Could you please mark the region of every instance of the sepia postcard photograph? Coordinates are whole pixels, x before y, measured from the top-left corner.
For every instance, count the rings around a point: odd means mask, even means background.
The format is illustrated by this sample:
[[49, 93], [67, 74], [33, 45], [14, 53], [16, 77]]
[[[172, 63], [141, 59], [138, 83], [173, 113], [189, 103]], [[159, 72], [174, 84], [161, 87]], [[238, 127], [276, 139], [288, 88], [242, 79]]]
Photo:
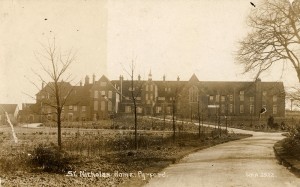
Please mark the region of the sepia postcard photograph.
[[232, 187], [300, 187], [300, 0], [63, 0], [0, 0], [0, 187], [78, 187]]

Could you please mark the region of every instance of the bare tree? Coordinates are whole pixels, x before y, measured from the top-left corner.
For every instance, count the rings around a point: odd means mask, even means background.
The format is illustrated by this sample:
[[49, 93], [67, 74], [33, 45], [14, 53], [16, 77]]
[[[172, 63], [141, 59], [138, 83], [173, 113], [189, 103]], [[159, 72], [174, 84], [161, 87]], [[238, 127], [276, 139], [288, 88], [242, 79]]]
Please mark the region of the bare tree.
[[175, 142], [176, 136], [176, 122], [177, 110], [177, 106], [180, 95], [179, 92], [180, 92], [178, 82], [177, 80], [175, 87], [175, 89], [172, 96], [172, 118], [173, 134], [173, 142]]
[[[60, 51], [56, 45], [55, 37], [52, 42], [48, 42], [47, 46], [42, 44], [43, 51], [40, 53], [36, 53], [36, 57], [41, 67], [42, 71], [41, 73], [34, 72], [39, 78], [44, 86], [37, 95], [37, 102], [41, 107], [41, 115], [48, 114], [53, 114], [57, 115], [55, 121], [57, 125], [58, 137], [57, 136], [58, 146], [60, 150], [62, 145], [61, 136], [61, 132], [62, 112], [65, 105], [72, 91], [72, 87], [70, 83], [71, 79], [71, 74], [68, 74], [67, 71], [75, 60], [75, 54], [71, 51], [64, 53]], [[51, 108], [53, 112], [45, 111], [43, 110], [43, 106]], [[48, 84], [46, 80], [50, 80]], [[39, 87], [33, 83], [38, 89]]]
[[239, 49], [237, 52], [236, 59], [237, 63], [243, 64], [245, 68], [244, 73], [254, 71], [256, 72], [256, 79], [263, 72], [268, 69], [276, 63], [282, 63], [284, 69], [285, 63], [291, 63], [297, 74], [299, 82], [300, 80], [300, 64], [299, 60], [300, 34], [299, 35], [300, 27], [300, 0], [295, 0], [292, 4], [286, 0], [261, 0], [263, 1], [252, 10], [248, 18], [248, 24], [251, 29], [249, 33], [239, 44]]
[[138, 123], [137, 118], [138, 118], [137, 113], [138, 101], [138, 97], [141, 97], [141, 95], [143, 83], [141, 80], [135, 81], [134, 82], [135, 72], [135, 65], [133, 61], [132, 62], [130, 66], [130, 71], [128, 71], [124, 68], [123, 68], [128, 75], [129, 75], [130, 79], [130, 90], [131, 94], [130, 99], [132, 103], [133, 107], [134, 121], [134, 131], [135, 137], [134, 141], [135, 143], [135, 147], [136, 151], [138, 149], [137, 132]]

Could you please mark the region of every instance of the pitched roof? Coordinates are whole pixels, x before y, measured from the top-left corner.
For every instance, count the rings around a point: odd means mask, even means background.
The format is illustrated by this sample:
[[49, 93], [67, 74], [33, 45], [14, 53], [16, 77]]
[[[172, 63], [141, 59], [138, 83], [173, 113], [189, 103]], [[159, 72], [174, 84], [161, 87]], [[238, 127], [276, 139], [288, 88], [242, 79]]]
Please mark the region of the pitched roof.
[[[49, 82], [45, 87], [40, 90], [37, 94], [46, 93], [54, 93], [54, 82]], [[60, 81], [62, 82], [58, 82], [57, 84], [59, 88], [66, 91], [71, 90], [69, 89], [73, 86], [68, 82]]]
[[190, 77], [189, 82], [199, 82], [199, 80], [195, 74], [193, 74], [191, 78]]
[[87, 84], [89, 85], [79, 86], [74, 86], [72, 87], [72, 91], [70, 95], [68, 97], [65, 105], [78, 105], [85, 106], [89, 105], [90, 93], [89, 89], [90, 90], [92, 86], [92, 84]]
[[[235, 91], [236, 92], [242, 91], [249, 92], [254, 92], [255, 90], [256, 82], [252, 82], [232, 81], [200, 81], [198, 85], [199, 85], [200, 89], [207, 92], [207, 94], [224, 94]], [[262, 90], [263, 90], [280, 93], [280, 92], [284, 92], [284, 87], [282, 82], [260, 82]]]
[[13, 114], [18, 107], [18, 105], [16, 104], [0, 104], [0, 112], [1, 110], [0, 114], [1, 113], [7, 112], [9, 114]]

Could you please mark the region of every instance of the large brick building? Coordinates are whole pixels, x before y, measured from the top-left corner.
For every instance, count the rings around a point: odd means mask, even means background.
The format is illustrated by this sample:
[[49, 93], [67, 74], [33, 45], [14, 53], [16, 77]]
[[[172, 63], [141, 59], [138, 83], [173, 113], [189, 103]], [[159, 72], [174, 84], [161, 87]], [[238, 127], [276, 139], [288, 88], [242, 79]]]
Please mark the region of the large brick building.
[[[187, 81], [181, 81], [178, 76], [177, 80], [170, 81], [164, 76], [162, 80], [152, 80], [152, 76], [150, 72], [147, 80], [142, 80], [139, 75], [135, 81], [125, 80], [122, 75], [118, 80], [109, 80], [107, 77], [103, 76], [96, 82], [94, 74], [92, 82], [87, 75], [84, 84], [80, 83], [80, 86], [74, 86], [65, 82], [60, 83], [63, 88], [68, 89], [72, 91], [67, 100], [63, 109], [63, 119], [70, 121], [107, 119], [112, 115], [118, 115], [131, 114], [133, 111], [133, 106], [132, 95], [135, 99], [137, 104], [137, 113], [140, 115], [151, 115], [153, 116], [172, 115], [173, 109], [177, 117], [188, 118], [198, 117], [198, 113], [208, 118], [216, 116], [224, 116], [247, 117], [258, 116], [262, 108], [268, 109], [264, 116], [284, 117], [285, 113], [285, 96], [283, 82], [263, 82], [259, 79], [254, 82], [203, 81], [199, 81], [195, 74]], [[51, 88], [51, 83], [48, 83], [37, 95], [37, 103], [42, 120], [49, 120], [54, 119], [54, 112], [48, 104], [47, 106], [46, 101], [51, 99], [48, 93]]]

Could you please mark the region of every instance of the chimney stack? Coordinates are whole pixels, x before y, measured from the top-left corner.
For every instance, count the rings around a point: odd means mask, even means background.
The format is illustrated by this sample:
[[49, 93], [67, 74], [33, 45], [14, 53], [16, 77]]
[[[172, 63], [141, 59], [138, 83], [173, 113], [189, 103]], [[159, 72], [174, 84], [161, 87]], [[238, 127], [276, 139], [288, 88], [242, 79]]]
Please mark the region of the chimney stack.
[[165, 81], [166, 76], [164, 74], [163, 77], [163, 81]]
[[178, 75], [177, 80], [178, 81], [180, 81], [180, 77]]
[[82, 79], [80, 82], [80, 86], [82, 86]]
[[151, 68], [150, 71], [148, 75], [148, 80], [151, 81], [152, 81], [152, 77]]
[[88, 85], [89, 83], [89, 77], [90, 76], [86, 75], [85, 80], [85, 85]]
[[123, 95], [122, 93], [123, 83], [123, 77], [124, 76], [120, 75], [120, 91], [121, 93], [120, 100], [122, 103], [122, 99]]
[[142, 80], [141, 79], [140, 73], [138, 76], [138, 81]]
[[95, 77], [96, 77], [94, 73], [93, 75], [93, 84], [95, 84]]

